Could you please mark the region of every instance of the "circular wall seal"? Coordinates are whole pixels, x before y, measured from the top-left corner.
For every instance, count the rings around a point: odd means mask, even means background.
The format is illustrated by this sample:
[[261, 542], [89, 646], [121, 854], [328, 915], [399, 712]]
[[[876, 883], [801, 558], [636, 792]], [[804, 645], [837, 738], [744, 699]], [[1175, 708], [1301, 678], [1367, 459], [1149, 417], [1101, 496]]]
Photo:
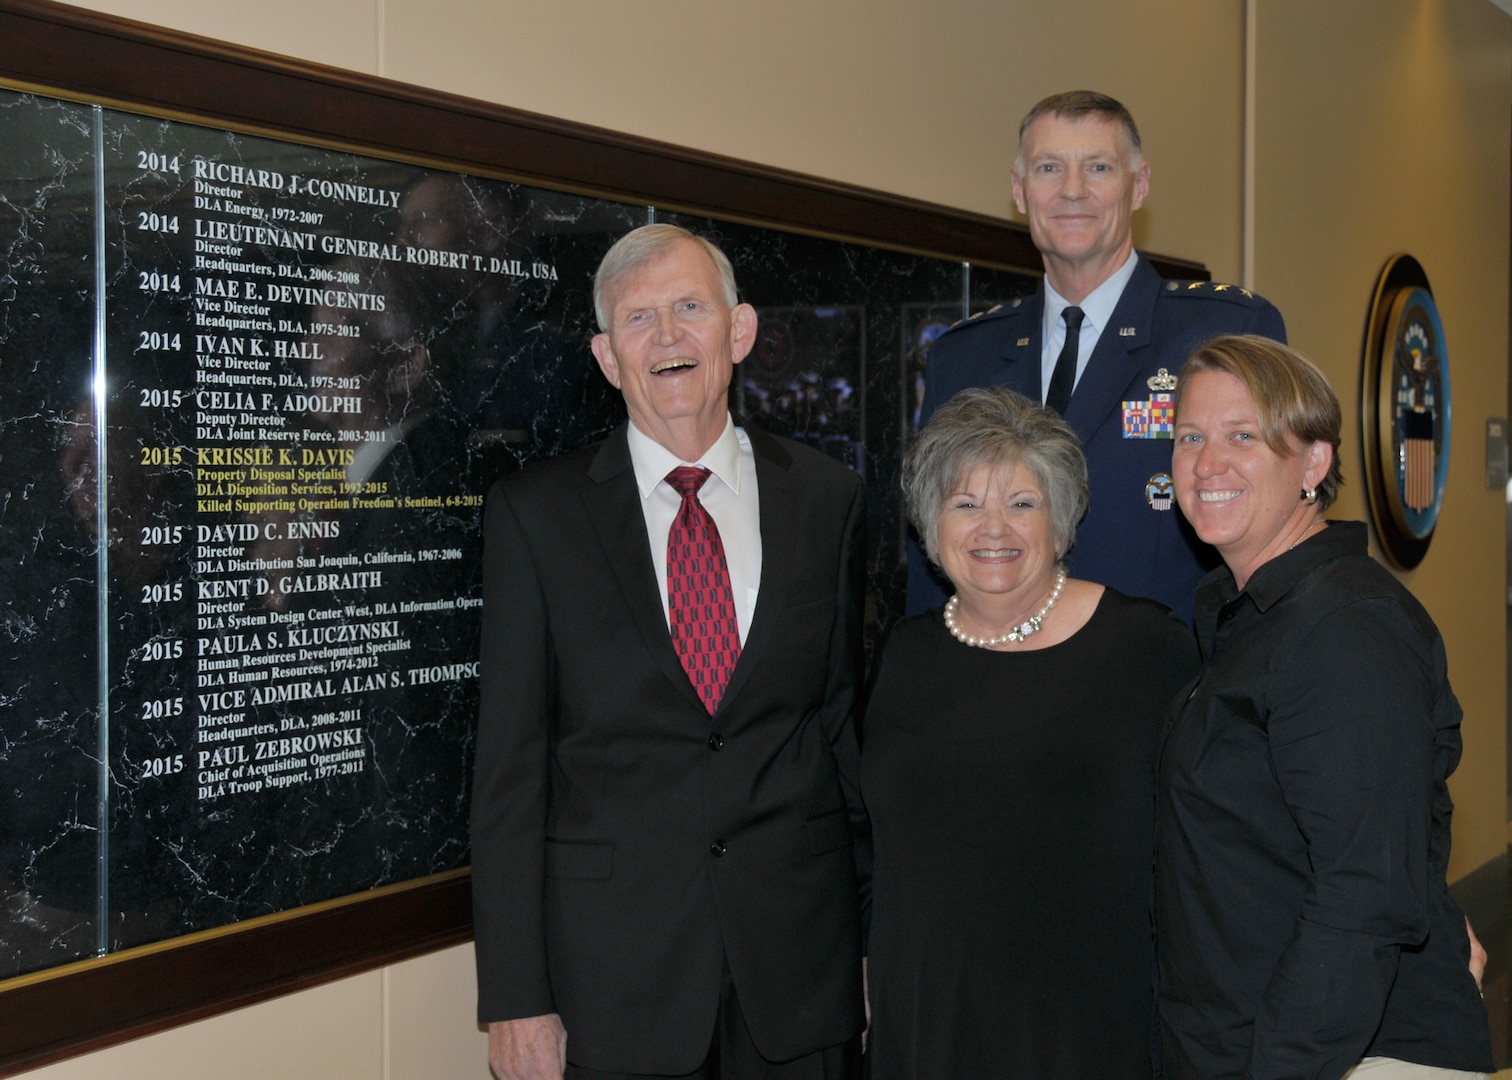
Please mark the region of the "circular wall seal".
[[1411, 255], [1397, 255], [1388, 261], [1378, 281], [1367, 325], [1360, 396], [1362, 449], [1367, 471], [1367, 501], [1384, 551], [1394, 564], [1406, 570], [1419, 564], [1426, 553], [1441, 511], [1449, 467], [1451, 406], [1449, 369], [1442, 324], [1425, 271]]

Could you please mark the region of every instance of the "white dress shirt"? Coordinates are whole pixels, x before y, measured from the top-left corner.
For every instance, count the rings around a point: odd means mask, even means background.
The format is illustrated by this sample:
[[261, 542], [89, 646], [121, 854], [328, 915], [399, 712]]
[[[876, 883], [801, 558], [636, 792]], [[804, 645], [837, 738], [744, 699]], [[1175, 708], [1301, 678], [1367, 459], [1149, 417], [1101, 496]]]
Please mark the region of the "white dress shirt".
[[729, 568], [740, 639], [743, 647], [755, 611], [762, 565], [759, 504], [754, 456], [748, 435], [727, 416], [725, 430], [697, 462], [685, 462], [630, 423], [628, 441], [665, 617], [671, 630], [667, 591], [667, 546], [671, 525], [682, 503], [681, 497], [664, 479], [674, 468], [683, 465], [704, 466], [712, 471], [698, 496], [717, 524]]
[[[1080, 379], [1102, 332], [1107, 326], [1121, 296], [1137, 265], [1137, 254], [1132, 251], [1127, 261], [1077, 305], [1085, 313], [1078, 339], [1078, 358], [1073, 389]], [[1062, 318], [1065, 308], [1073, 305], [1055, 291], [1046, 277], [1042, 335], [1042, 398], [1047, 393], [1053, 372], [1066, 336], [1066, 330]]]

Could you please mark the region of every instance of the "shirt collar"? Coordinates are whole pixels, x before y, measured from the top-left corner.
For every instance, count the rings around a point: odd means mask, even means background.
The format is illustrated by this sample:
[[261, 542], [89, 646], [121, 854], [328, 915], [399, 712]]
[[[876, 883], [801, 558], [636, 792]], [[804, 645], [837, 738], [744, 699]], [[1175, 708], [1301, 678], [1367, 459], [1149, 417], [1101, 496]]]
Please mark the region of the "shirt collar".
[[628, 425], [628, 446], [641, 498], [645, 500], [673, 469], [681, 465], [694, 465], [706, 467], [738, 497], [740, 490], [741, 447], [732, 417], [727, 414], [725, 427], [721, 434], [696, 462], [685, 462], [637, 428], [633, 422]]
[[[1100, 284], [1077, 305], [1084, 313], [1084, 328], [1092, 327], [1100, 330], [1109, 324], [1113, 313], [1138, 263], [1138, 254], [1132, 251], [1123, 265]], [[1052, 287], [1047, 277], [1045, 281], [1046, 296], [1045, 303], [1046, 326], [1053, 327], [1058, 324], [1064, 310], [1071, 304]]]
[[1328, 521], [1328, 527], [1297, 546], [1267, 561], [1253, 573], [1242, 591], [1236, 588], [1232, 572], [1225, 566], [1219, 566], [1199, 583], [1196, 596], [1196, 621], [1200, 630], [1210, 630], [1219, 611], [1242, 595], [1250, 598], [1257, 610], [1263, 613], [1285, 596], [1305, 577], [1324, 563], [1348, 554], [1364, 553], [1366, 549], [1365, 524], [1357, 521]]

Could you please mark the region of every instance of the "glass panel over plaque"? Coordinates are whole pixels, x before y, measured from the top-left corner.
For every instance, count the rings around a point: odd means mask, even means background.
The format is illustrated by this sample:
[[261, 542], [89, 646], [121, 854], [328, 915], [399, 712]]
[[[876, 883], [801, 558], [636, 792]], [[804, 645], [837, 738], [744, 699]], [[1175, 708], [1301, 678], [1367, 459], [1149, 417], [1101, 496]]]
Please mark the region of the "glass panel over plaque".
[[123, 759], [111, 804], [113, 905], [153, 920], [148, 937], [211, 926], [457, 867], [466, 861], [467, 791], [476, 690], [481, 503], [491, 481], [527, 460], [587, 441], [613, 420], [613, 404], [584, 350], [583, 267], [640, 211], [182, 125], [119, 115], [108, 134], [111, 403], [133, 433], [112, 471], [113, 500], [163, 544], [125, 586], [125, 616], [112, 624], [112, 655], [128, 666], [111, 696], [112, 750]]
[[[5, 921], [3, 976], [453, 869], [466, 863], [468, 785], [476, 695], [481, 503], [491, 481], [533, 459], [591, 441], [623, 412], [589, 356], [591, 271], [613, 237], [645, 220], [646, 210], [119, 113], [101, 112], [106, 437], [96, 439], [89, 395], [94, 185], [73, 192], [70, 160], [88, 177], [91, 111], [4, 95], [5, 111], [66, 132], [78, 146], [60, 150], [55, 132], [5, 139], [7, 272], [20, 282], [3, 300], [7, 384], [27, 402], [7, 418], [0, 490], [6, 492], [9, 622], [3, 790]], [[105, 739], [98, 738], [93, 462], [105, 457], [109, 558]], [[53, 204], [58, 219], [27, 210], [51, 183]], [[96, 907], [109, 912], [107, 934], [90, 924]], [[108, 789], [94, 785], [96, 760], [107, 763]]]
[[[12, 94], [0, 95], [0, 368], [5, 407], [0, 414], [0, 703], [0, 978], [93, 955], [102, 936], [97, 911], [100, 856], [99, 684], [97, 539], [100, 528], [92, 370], [96, 267], [93, 111], [89, 107]], [[112, 517], [111, 534], [124, 526]]]
[[1038, 288], [1043, 276], [1038, 266], [1021, 271], [997, 269], [974, 264], [970, 268], [970, 310], [967, 315], [988, 311], [997, 306], [1028, 295]]
[[755, 424], [819, 448], [862, 474], [867, 483], [869, 552], [868, 624], [872, 633], [883, 631], [903, 615], [903, 521], [898, 493], [898, 467], [916, 405], [911, 391], [919, 311], [961, 311], [965, 273], [962, 263], [807, 236], [660, 213], [657, 217], [712, 236], [731, 257], [743, 299], [755, 305], [759, 315], [758, 340], [749, 358], [736, 369], [735, 407]]
[[[968, 297], [967, 310], [956, 318], [966, 318], [991, 312], [1001, 306], [1010, 304], [1037, 291], [1044, 275], [1039, 272], [1008, 270], [974, 264], [969, 267]], [[938, 320], [939, 313], [930, 313], [932, 322], [921, 333], [921, 340], [928, 338], [929, 345], [950, 326], [942, 326]], [[927, 360], [928, 349], [926, 345], [924, 352]]]
[[925, 372], [932, 343], [960, 321], [1030, 293], [1038, 286], [1040, 275], [1025, 271], [1004, 270], [976, 265], [963, 265], [959, 294], [946, 300], [922, 300], [905, 304], [903, 311], [904, 352], [901, 361], [906, 428], [910, 436], [917, 431], [922, 421], [922, 408], [925, 389]]

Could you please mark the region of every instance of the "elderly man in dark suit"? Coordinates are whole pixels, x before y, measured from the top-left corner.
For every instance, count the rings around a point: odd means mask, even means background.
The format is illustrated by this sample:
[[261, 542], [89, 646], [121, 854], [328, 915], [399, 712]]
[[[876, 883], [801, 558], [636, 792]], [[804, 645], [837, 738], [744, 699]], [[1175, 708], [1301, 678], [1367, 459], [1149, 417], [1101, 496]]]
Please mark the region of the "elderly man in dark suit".
[[[1166, 604], [1190, 624], [1196, 583], [1217, 561], [1175, 508], [1170, 471], [1175, 375], [1196, 345], [1219, 334], [1254, 333], [1285, 341], [1283, 320], [1273, 305], [1241, 287], [1205, 282], [1164, 280], [1133, 247], [1132, 218], [1148, 194], [1150, 171], [1133, 118], [1119, 101], [1087, 90], [1048, 97], [1032, 108], [1020, 126], [1020, 149], [1012, 173], [1013, 196], [1044, 262], [1045, 278], [1040, 290], [958, 324], [932, 345], [921, 422], [958, 391], [970, 386], [1003, 385], [1058, 410], [1084, 441], [1092, 501], [1068, 561], [1068, 573]], [[944, 590], [911, 544], [908, 609], [911, 615], [944, 602]]]
[[864, 1022], [858, 901], [867, 830], [855, 785], [856, 745], [851, 710], [860, 672], [863, 488], [854, 474], [812, 450], [733, 423], [726, 401], [733, 370], [754, 344], [756, 312], [738, 301], [730, 264], [713, 244], [670, 225], [651, 225], [626, 235], [605, 256], [594, 285], [600, 332], [592, 349], [607, 379], [624, 394], [630, 421], [601, 444], [536, 465], [497, 484], [487, 503], [481, 703], [472, 823], [474, 905], [480, 1020], [489, 1024], [491, 1065], [501, 1077], [835, 1077], [851, 1075]]

